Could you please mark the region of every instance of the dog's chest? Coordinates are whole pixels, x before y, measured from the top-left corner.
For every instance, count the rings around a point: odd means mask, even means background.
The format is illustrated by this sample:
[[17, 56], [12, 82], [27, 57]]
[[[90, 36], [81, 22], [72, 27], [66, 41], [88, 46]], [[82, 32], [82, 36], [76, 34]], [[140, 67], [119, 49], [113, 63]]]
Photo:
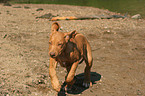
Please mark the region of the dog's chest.
[[59, 56], [58, 60], [57, 60], [63, 68], [64, 67], [70, 66], [76, 61], [80, 59], [80, 54], [75, 48], [72, 52], [70, 51], [66, 52], [62, 54], [60, 55], [62, 56]]

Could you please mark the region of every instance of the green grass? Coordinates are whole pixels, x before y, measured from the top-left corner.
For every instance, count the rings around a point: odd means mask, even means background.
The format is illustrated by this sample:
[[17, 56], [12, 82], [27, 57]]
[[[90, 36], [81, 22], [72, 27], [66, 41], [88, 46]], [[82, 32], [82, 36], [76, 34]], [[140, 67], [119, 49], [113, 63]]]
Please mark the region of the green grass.
[[143, 18], [144, 16], [145, 18], [145, 11], [144, 13], [145, 7], [144, 8], [145, 0], [11, 0], [9, 1], [13, 3], [17, 3], [24, 4], [22, 3], [29, 4], [62, 4], [71, 5], [86, 6], [90, 6], [100, 8], [107, 9], [114, 12], [124, 13], [128, 13], [132, 15], [137, 14], [141, 14]]

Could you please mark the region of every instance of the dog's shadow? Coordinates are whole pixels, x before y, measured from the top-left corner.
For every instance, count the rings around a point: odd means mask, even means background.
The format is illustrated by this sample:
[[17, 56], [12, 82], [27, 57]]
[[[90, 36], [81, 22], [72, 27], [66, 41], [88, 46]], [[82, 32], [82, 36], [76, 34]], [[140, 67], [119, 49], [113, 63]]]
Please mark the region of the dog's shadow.
[[[84, 73], [80, 73], [82, 74], [79, 74], [75, 76], [76, 80], [75, 84], [72, 86], [72, 90], [67, 92], [64, 91], [64, 86], [65, 88], [66, 83], [63, 83], [61, 90], [58, 94], [58, 96], [66, 96], [66, 94], [81, 94], [84, 90], [89, 89], [82, 86], [83, 84], [84, 77]], [[96, 84], [95, 82], [100, 80], [101, 79], [101, 75], [95, 72], [91, 72], [91, 81], [93, 85]]]

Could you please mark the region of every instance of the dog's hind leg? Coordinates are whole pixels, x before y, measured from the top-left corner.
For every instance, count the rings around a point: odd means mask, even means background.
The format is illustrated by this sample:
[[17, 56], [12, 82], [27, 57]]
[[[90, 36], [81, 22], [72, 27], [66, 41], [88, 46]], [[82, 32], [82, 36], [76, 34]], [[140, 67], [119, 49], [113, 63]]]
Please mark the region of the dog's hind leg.
[[92, 56], [91, 49], [90, 45], [87, 45], [87, 50], [84, 50], [87, 52], [84, 52], [84, 59], [86, 64], [85, 71], [84, 69], [85, 76], [83, 84], [84, 88], [85, 87], [93, 86], [92, 85], [91, 79], [90, 72], [92, 65], [93, 60]]

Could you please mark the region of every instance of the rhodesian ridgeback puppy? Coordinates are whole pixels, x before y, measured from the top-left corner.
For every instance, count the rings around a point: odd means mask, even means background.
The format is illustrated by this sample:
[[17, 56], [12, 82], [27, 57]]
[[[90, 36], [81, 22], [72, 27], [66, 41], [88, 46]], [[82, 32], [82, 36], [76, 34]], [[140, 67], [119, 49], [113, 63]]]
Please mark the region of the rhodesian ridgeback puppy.
[[81, 34], [76, 32], [75, 30], [71, 32], [59, 32], [60, 25], [56, 22], [52, 24], [50, 37], [49, 40], [49, 52], [50, 58], [49, 71], [49, 75], [51, 79], [51, 83], [53, 88], [57, 91], [59, 92], [61, 88], [61, 86], [59, 83], [58, 77], [57, 77], [55, 68], [58, 62], [62, 67], [65, 67], [68, 73], [66, 77], [65, 81], [67, 85], [65, 87], [66, 89], [71, 87], [75, 82], [74, 75], [75, 77], [75, 72], [78, 65], [80, 63], [83, 61], [85, 61], [86, 65], [84, 72], [85, 73], [85, 77], [83, 82], [83, 86], [86, 87], [92, 86], [92, 83], [90, 77], [90, 70], [92, 66], [92, 57], [91, 48], [89, 43], [85, 37]]

